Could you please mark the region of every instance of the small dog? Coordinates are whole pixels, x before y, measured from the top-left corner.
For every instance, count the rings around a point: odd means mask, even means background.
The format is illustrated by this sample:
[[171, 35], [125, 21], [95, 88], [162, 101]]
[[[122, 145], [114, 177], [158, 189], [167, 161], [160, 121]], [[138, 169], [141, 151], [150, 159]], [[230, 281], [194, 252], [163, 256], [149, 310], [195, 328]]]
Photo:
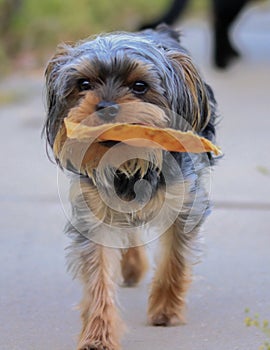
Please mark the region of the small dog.
[[[136, 285], [144, 276], [148, 266], [144, 244], [160, 236], [161, 249], [149, 296], [148, 317], [150, 324], [157, 326], [168, 326], [183, 322], [184, 298], [191, 279], [191, 263], [188, 257], [193, 247], [201, 225], [209, 212], [209, 189], [207, 185], [209, 170], [215, 161], [212, 154], [175, 153], [153, 148], [142, 148], [143, 152], [138, 148], [114, 142], [105, 142], [101, 145], [109, 151], [116, 151], [105, 159], [100, 166], [93, 166], [85, 172], [74, 166], [74, 158], [66, 163], [56, 159], [60, 166], [72, 173], [70, 198], [72, 209], [71, 223], [66, 228], [72, 240], [68, 255], [69, 269], [83, 282], [83, 298], [80, 304], [82, 323], [82, 329], [77, 350], [119, 350], [123, 327], [117, 308], [115, 292], [121, 273], [125, 284], [129, 286]], [[129, 123], [184, 130], [190, 129], [215, 142], [216, 104], [212, 90], [203, 80], [193, 64], [188, 54], [180, 45], [179, 33], [166, 26], [160, 26], [155, 30], [148, 30], [137, 33], [118, 33], [106, 34], [71, 45], [62, 45], [47, 66], [46, 79], [48, 114], [44, 129], [48, 143], [52, 147], [65, 118], [72, 112], [80, 120], [88, 119], [88, 123], [93, 126], [109, 123]], [[154, 236], [142, 233], [152, 230], [158, 233]], [[122, 154], [129, 155], [121, 159]], [[168, 204], [164, 210], [164, 201]]]

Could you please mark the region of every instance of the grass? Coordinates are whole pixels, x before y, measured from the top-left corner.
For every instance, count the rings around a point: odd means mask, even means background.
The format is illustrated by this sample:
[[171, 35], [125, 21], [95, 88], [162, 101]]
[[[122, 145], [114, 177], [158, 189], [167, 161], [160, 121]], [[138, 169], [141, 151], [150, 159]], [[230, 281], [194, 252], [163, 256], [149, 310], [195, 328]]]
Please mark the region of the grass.
[[262, 344], [259, 346], [258, 350], [270, 350], [270, 324], [268, 320], [265, 320], [261, 321], [259, 316], [260, 315], [256, 314], [252, 317], [250, 315], [250, 310], [247, 308], [245, 311], [246, 315], [247, 315], [245, 319], [245, 325], [248, 327], [254, 327], [261, 331], [262, 332], [268, 340], [267, 340]]

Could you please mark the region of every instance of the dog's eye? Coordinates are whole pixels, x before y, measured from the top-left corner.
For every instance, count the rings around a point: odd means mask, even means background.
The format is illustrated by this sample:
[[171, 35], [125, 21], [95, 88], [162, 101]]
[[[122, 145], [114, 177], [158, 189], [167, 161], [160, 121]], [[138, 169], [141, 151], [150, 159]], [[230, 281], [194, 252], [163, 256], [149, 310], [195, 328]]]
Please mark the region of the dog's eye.
[[138, 95], [142, 95], [146, 93], [148, 89], [148, 84], [143, 81], [138, 81], [134, 82], [131, 88], [133, 93]]
[[79, 91], [83, 91], [92, 90], [94, 89], [94, 85], [87, 79], [81, 79], [78, 81], [78, 85]]

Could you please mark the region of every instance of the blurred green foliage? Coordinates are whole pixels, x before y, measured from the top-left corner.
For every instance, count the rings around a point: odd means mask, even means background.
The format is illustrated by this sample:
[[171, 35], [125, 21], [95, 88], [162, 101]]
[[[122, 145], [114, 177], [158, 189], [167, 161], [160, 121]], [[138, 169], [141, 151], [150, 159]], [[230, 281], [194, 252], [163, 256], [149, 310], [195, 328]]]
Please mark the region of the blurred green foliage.
[[[247, 316], [246, 317], [244, 321], [246, 326], [249, 327], [254, 327], [261, 331], [270, 341], [270, 325], [268, 320], [265, 320], [261, 321], [259, 316], [260, 315], [256, 314], [252, 317], [250, 315], [250, 311], [247, 307], [245, 311], [245, 312]], [[259, 348], [259, 350], [270, 350], [270, 343], [267, 339]]]
[[[73, 0], [0, 0], [0, 21], [2, 12], [2, 18], [6, 19], [5, 12], [7, 7], [14, 3], [18, 4], [15, 10], [10, 15], [8, 28], [1, 29], [0, 23], [0, 60], [3, 62], [5, 55], [9, 56], [13, 56], [22, 51], [33, 51], [43, 53], [54, 49], [57, 43], [64, 41], [74, 41], [86, 37], [95, 33], [116, 30], [135, 30], [141, 23], [159, 16], [168, 5], [170, 0]], [[189, 12], [194, 10], [198, 11], [204, 8], [208, 0], [193, 0], [189, 8]]]
[[[73, 42], [90, 36], [97, 33], [118, 30], [135, 31], [142, 24], [156, 20], [170, 5], [173, 0], [0, 0], [0, 78], [14, 69], [26, 68], [38, 68], [44, 64], [60, 42]], [[211, 18], [211, 11], [208, 11], [212, 0], [190, 0], [183, 16], [192, 16], [207, 12], [207, 17]]]

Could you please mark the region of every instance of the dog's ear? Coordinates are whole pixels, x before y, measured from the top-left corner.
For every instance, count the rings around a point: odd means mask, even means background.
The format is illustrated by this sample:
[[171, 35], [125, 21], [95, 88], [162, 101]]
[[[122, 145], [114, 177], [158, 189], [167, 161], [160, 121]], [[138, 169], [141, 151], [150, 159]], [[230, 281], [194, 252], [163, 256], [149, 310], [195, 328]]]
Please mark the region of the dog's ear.
[[47, 112], [47, 119], [44, 126], [43, 132], [46, 136], [46, 138], [51, 147], [52, 147], [55, 136], [59, 126], [58, 118], [60, 105], [57, 101], [57, 88], [56, 84], [58, 76], [62, 66], [67, 62], [70, 57], [69, 53], [72, 46], [64, 44], [58, 46], [55, 54], [49, 62], [47, 66], [45, 71], [46, 85], [46, 90]]
[[211, 103], [211, 95], [207, 85], [205, 84], [196, 68], [192, 62], [190, 56], [183, 51], [169, 50], [167, 55], [175, 71], [175, 88], [179, 91], [175, 91], [176, 104], [175, 109], [180, 116], [184, 117], [196, 132], [202, 132], [209, 122], [213, 113], [212, 109], [215, 102]]
[[52, 79], [56, 74], [58, 69], [60, 68], [62, 64], [66, 63], [66, 62], [68, 58], [68, 54], [70, 46], [65, 44], [62, 44], [57, 47], [56, 52], [49, 62], [46, 68], [45, 73], [46, 80], [48, 83], [48, 80]]
[[55, 82], [58, 76], [59, 72], [61, 68], [68, 60], [70, 58], [69, 55], [70, 48], [73, 47], [70, 45], [62, 44], [58, 46], [55, 54], [49, 62], [46, 68], [45, 73], [46, 82], [47, 96], [47, 106], [49, 111], [53, 102], [55, 86]]
[[167, 47], [169, 43], [168, 44], [168, 39], [172, 40], [177, 43], [180, 44], [181, 31], [173, 28], [164, 23], [160, 23], [155, 29], [155, 30], [162, 39], [162, 36], [165, 40], [164, 41], [165, 45], [163, 46]]

